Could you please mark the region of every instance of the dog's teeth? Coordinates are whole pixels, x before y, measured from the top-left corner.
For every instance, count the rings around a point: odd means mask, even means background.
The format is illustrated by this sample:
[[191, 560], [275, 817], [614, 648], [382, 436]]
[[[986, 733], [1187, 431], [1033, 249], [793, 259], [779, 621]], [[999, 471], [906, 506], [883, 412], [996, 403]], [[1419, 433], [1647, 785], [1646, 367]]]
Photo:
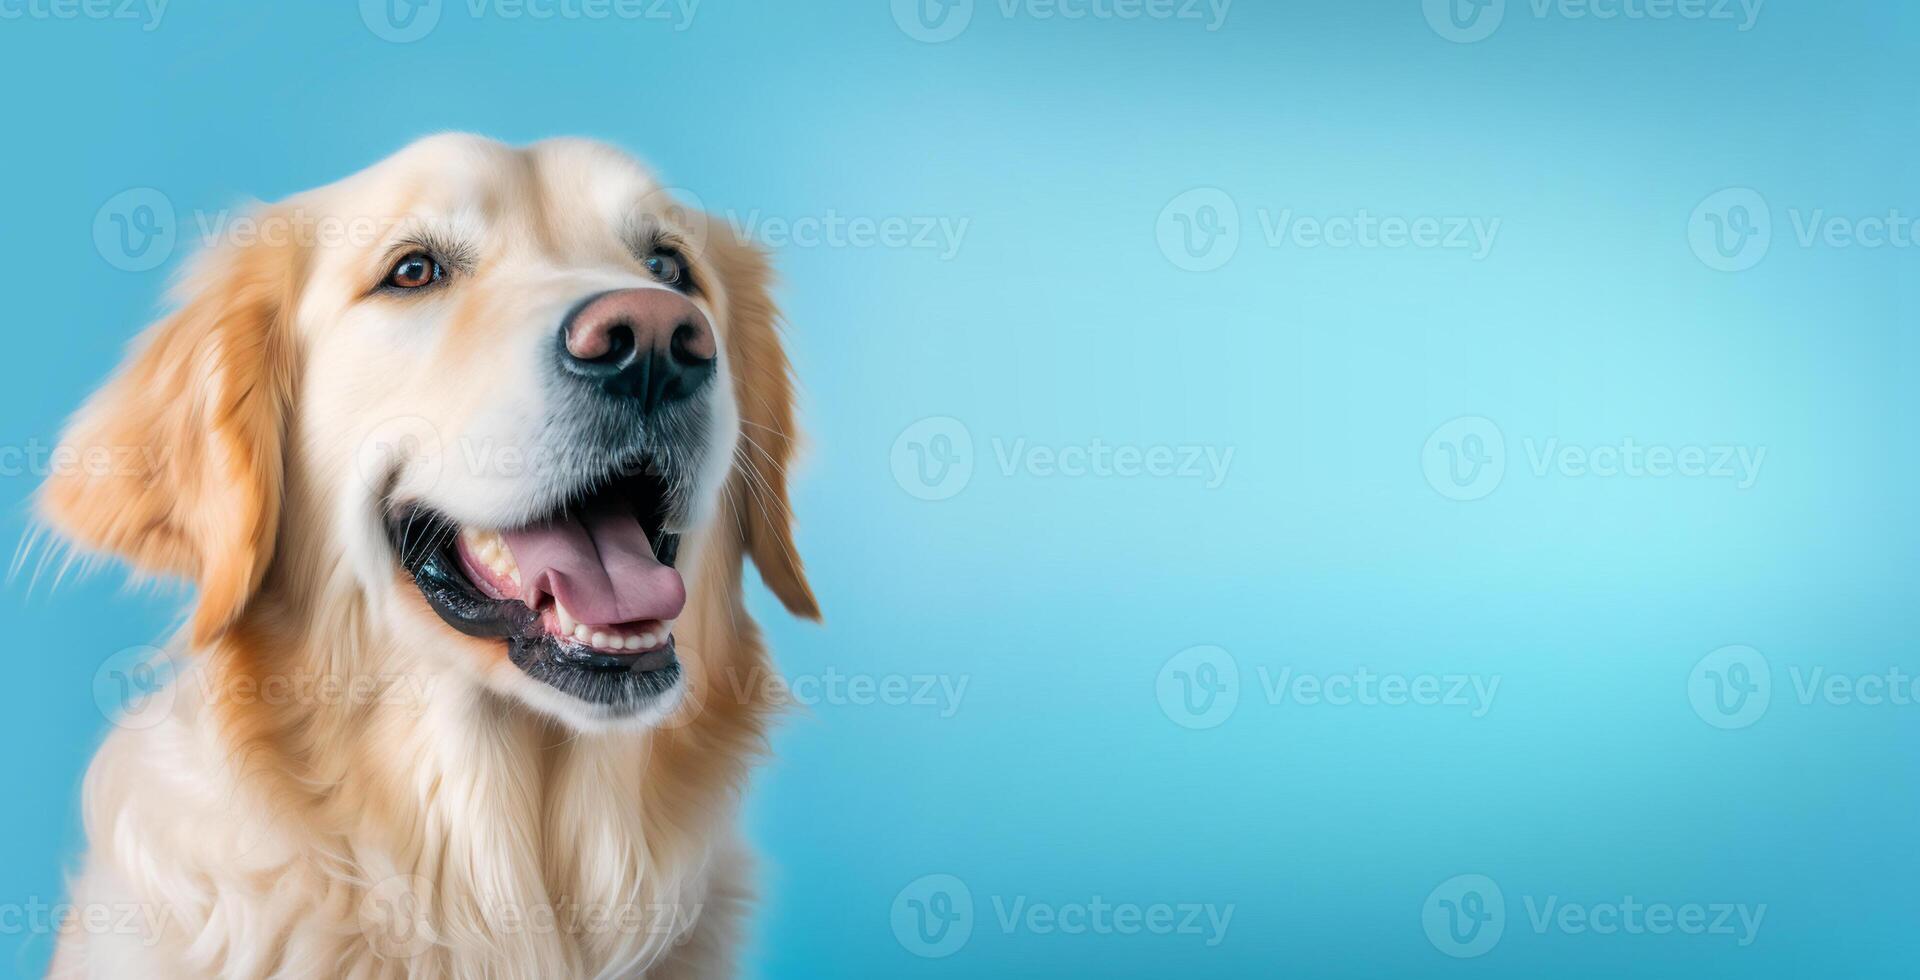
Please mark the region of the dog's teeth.
[[622, 634], [615, 632], [592, 631], [586, 641], [593, 647], [610, 652], [635, 652], [653, 647], [647, 634]]
[[516, 561], [510, 548], [501, 532], [462, 528], [461, 537], [468, 550], [478, 561], [498, 578], [512, 581], [516, 586], [521, 583]]
[[580, 623], [561, 601], [555, 600], [554, 611], [559, 628], [556, 635], [582, 643], [607, 652], [634, 652], [657, 649], [670, 639], [670, 632], [624, 632], [611, 627]]

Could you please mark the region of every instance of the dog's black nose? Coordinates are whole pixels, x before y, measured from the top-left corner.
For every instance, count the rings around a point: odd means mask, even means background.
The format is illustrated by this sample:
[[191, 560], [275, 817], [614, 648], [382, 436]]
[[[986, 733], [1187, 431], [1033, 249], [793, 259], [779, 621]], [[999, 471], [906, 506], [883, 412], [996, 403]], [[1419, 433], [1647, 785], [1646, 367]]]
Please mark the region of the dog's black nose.
[[636, 400], [644, 412], [689, 397], [706, 383], [715, 370], [716, 341], [709, 321], [687, 297], [669, 289], [635, 288], [602, 292], [583, 301], [564, 320], [559, 340], [563, 370], [616, 396]]

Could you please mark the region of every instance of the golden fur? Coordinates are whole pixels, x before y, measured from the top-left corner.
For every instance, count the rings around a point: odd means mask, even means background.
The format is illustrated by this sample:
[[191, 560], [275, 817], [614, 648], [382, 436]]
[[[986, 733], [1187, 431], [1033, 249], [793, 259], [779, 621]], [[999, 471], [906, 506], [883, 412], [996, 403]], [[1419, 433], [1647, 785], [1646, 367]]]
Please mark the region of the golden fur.
[[[502, 366], [540, 321], [525, 296], [573, 294], [593, 276], [624, 276], [605, 230], [620, 208], [660, 209], [659, 189], [639, 166], [597, 144], [561, 140], [518, 150], [464, 135], [425, 140], [358, 176], [258, 211], [259, 226], [293, 233], [210, 246], [183, 282], [179, 310], [152, 328], [124, 367], [77, 415], [63, 439], [70, 447], [140, 447], [147, 467], [56, 475], [39, 497], [43, 519], [79, 546], [197, 584], [198, 605], [169, 654], [178, 670], [163, 718], [113, 731], [88, 774], [84, 809], [91, 850], [74, 887], [78, 907], [137, 908], [155, 928], [91, 932], [76, 921], [65, 930], [53, 975], [106, 977], [521, 978], [730, 975], [751, 886], [734, 825], [737, 795], [776, 706], [758, 685], [744, 697], [725, 681], [770, 667], [760, 635], [740, 600], [746, 558], [793, 614], [819, 617], [793, 541], [785, 475], [794, 448], [793, 391], [762, 254], [710, 221], [695, 236], [739, 421], [709, 512], [689, 536], [683, 561], [690, 602], [676, 629], [688, 693], [673, 711], [646, 730], [573, 724], [529, 699], [500, 642], [466, 638], [441, 623], [371, 535], [380, 500], [354, 457], [384, 425], [421, 418], [434, 437], [475, 432], [492, 409], [471, 391], [512, 389]], [[483, 274], [431, 324], [360, 299], [352, 285], [383, 260], [376, 241], [320, 241], [315, 220], [377, 217], [381, 229], [410, 226], [424, 210], [472, 231], [490, 247]], [[498, 502], [511, 493], [449, 471], [433, 490]]]

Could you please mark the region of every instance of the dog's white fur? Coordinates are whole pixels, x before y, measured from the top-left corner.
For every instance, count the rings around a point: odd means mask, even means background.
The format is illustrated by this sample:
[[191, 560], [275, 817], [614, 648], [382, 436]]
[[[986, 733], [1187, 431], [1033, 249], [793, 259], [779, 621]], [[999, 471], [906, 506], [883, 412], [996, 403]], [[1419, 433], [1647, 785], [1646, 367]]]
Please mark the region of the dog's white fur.
[[[718, 224], [678, 209], [641, 166], [602, 145], [568, 139], [519, 149], [468, 136], [437, 136], [344, 181], [259, 210], [256, 235], [211, 246], [183, 284], [180, 310], [153, 328], [120, 374], [77, 415], [64, 440], [71, 447], [140, 447], [157, 464], [139, 473], [76, 471], [51, 478], [41, 497], [42, 516], [79, 546], [118, 555], [143, 571], [184, 575], [200, 586], [194, 617], [166, 654], [179, 675], [147, 710], [111, 733], [87, 776], [84, 808], [90, 845], [53, 971], [57, 977], [521, 978], [729, 976], [750, 894], [747, 857], [734, 831], [736, 795], [775, 706], [760, 685], [727, 685], [725, 678], [766, 669], [766, 656], [739, 596], [747, 558], [790, 611], [818, 617], [791, 538], [784, 473], [793, 446], [792, 392], [761, 255]], [[623, 238], [639, 222], [685, 242], [722, 358], [682, 561], [690, 602], [675, 631], [686, 678], [676, 698], [638, 718], [612, 718], [529, 678], [504, 657], [504, 643], [466, 638], [443, 625], [397, 568], [382, 520], [396, 502], [426, 503], [466, 525], [511, 526], [555, 505], [584, 465], [566, 425], [555, 425], [537, 369], [568, 306], [601, 289], [653, 286]], [[397, 241], [423, 235], [468, 246], [472, 266], [436, 295], [402, 299], [372, 293]]]

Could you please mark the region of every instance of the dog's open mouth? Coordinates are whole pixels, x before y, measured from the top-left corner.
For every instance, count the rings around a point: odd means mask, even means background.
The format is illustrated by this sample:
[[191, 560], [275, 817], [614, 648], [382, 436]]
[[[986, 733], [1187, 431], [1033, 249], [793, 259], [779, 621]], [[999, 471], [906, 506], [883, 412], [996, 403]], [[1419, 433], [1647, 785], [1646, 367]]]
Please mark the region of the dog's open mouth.
[[435, 612], [451, 627], [470, 636], [505, 639], [512, 661], [533, 677], [589, 701], [610, 705], [670, 689], [679, 677], [672, 628], [686, 601], [685, 586], [675, 566], [680, 534], [667, 530], [668, 503], [663, 482], [649, 473], [623, 476], [581, 494], [533, 522], [514, 528], [467, 528], [424, 506], [401, 507], [390, 519], [390, 534], [400, 562]]

